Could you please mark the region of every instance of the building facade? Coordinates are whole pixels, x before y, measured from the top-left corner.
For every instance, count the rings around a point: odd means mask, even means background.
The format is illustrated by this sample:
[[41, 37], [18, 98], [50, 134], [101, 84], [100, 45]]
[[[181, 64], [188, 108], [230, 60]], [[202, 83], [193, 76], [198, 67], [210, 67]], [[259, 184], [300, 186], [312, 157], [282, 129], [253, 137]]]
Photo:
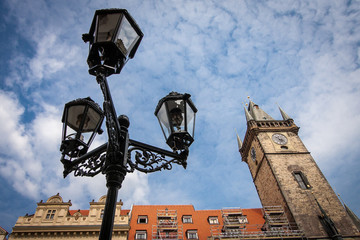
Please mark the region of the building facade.
[[[98, 239], [105, 205], [106, 196], [101, 197], [98, 202], [91, 201], [89, 210], [71, 210], [69, 209], [72, 204], [71, 201], [64, 202], [61, 196], [58, 194], [51, 197], [45, 202], [41, 201], [37, 204], [37, 208], [34, 214], [21, 217], [19, 217], [13, 229], [9, 239], [61, 239]], [[129, 228], [128, 210], [121, 210], [122, 202], [117, 203], [113, 231], [113, 239], [123, 240], [127, 239]]]
[[195, 210], [194, 205], [134, 205], [131, 210], [130, 215], [130, 229], [128, 239], [150, 239], [154, 240], [167, 239], [187, 240], [188, 239], [217, 239], [224, 238], [226, 234], [228, 239], [236, 233], [245, 232], [245, 229], [254, 231], [261, 232], [261, 228], [264, 224], [262, 209], [244, 209], [236, 208], [217, 210]]
[[[349, 216], [333, 190], [309, 152], [298, 135], [299, 128], [289, 116], [279, 107], [283, 120], [275, 120], [254, 103], [250, 101], [248, 108], [244, 108], [247, 122], [247, 130], [243, 143], [239, 141], [242, 159], [248, 166], [262, 204], [264, 209], [268, 206], [281, 206], [287, 219], [297, 228], [303, 231], [305, 235], [308, 239], [329, 239], [360, 238], [359, 231]], [[269, 225], [267, 230], [276, 229], [281, 229], [282, 225], [274, 226]]]

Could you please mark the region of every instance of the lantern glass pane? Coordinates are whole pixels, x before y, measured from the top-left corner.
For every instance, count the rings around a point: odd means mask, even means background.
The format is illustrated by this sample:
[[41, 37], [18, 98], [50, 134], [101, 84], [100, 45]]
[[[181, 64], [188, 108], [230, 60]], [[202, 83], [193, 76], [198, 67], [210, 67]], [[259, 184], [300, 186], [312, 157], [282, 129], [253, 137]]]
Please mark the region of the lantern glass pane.
[[123, 17], [121, 24], [115, 43], [120, 50], [126, 55], [129, 53], [139, 38], [139, 36], [129, 22], [126, 17]]
[[168, 139], [168, 138], [171, 133], [170, 126], [169, 127], [169, 122], [166, 110], [165, 103], [163, 103], [160, 109], [157, 114], [157, 117], [159, 121], [163, 132], [166, 139]]
[[169, 101], [167, 102], [169, 111], [169, 116], [172, 128], [173, 128], [173, 132], [178, 132], [185, 131], [185, 126], [184, 105], [184, 101], [180, 99], [178, 100]]
[[86, 106], [84, 105], [75, 105], [69, 107], [67, 117], [67, 123], [69, 127], [76, 131], [79, 131], [79, 129], [81, 122], [82, 117]]
[[83, 132], [91, 132], [95, 130], [100, 121], [102, 116], [96, 111], [94, 109], [90, 108], [89, 109], [87, 113], [88, 121], [86, 122], [85, 123], [83, 127]]
[[190, 107], [188, 103], [186, 105], [187, 122], [187, 131], [193, 138], [194, 136], [195, 120], [195, 113], [191, 107]]
[[109, 14], [102, 14], [98, 15], [97, 20], [97, 38], [96, 42], [107, 42], [112, 41], [113, 36], [116, 32], [116, 28], [120, 17], [121, 17], [121, 13], [113, 13]]
[[[69, 107], [68, 112], [68, 120], [67, 124], [74, 130], [78, 132], [80, 131], [83, 132], [91, 132], [95, 130], [98, 124], [101, 119], [101, 115], [98, 112], [91, 108], [90, 107], [86, 113], [85, 111], [86, 105], [77, 105]], [[83, 129], [80, 129], [81, 121], [82, 123], [84, 116], [85, 118], [84, 124], [82, 128]]]
[[69, 139], [75, 139], [76, 137], [76, 133], [77, 133], [74, 129], [69, 126], [67, 126], [66, 129], [66, 137], [67, 141]]

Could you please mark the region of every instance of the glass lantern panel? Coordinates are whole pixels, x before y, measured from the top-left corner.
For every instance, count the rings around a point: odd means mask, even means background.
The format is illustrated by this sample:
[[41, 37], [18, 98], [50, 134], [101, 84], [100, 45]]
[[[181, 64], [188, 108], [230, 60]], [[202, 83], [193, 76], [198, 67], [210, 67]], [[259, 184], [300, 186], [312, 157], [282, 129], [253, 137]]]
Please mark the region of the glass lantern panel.
[[191, 107], [190, 107], [188, 103], [186, 104], [187, 126], [187, 131], [193, 138], [194, 136], [195, 120], [195, 113]]
[[171, 132], [169, 124], [169, 122], [166, 110], [165, 103], [163, 103], [160, 109], [157, 114], [157, 117], [159, 121], [163, 132], [166, 139], [168, 139], [169, 136]]
[[75, 139], [76, 137], [76, 133], [77, 133], [74, 129], [69, 126], [67, 126], [66, 129], [66, 133], [65, 140]]
[[96, 42], [107, 42], [112, 41], [113, 36], [114, 36], [119, 19], [121, 17], [121, 13], [113, 13], [111, 14], [102, 14], [98, 15], [97, 22], [97, 38]]
[[98, 124], [102, 117], [98, 112], [91, 108], [89, 108], [87, 114], [87, 120], [89, 120], [85, 122], [83, 128], [83, 132], [92, 132], [96, 129]]
[[120, 50], [126, 55], [129, 53], [139, 38], [139, 36], [129, 22], [125, 16], [122, 20], [117, 37], [115, 43]]
[[[67, 114], [68, 119], [67, 123], [70, 127], [76, 131], [87, 132], [91, 132], [95, 130], [98, 124], [101, 119], [101, 115], [98, 112], [91, 108], [89, 108], [87, 112], [84, 112], [85, 110], [86, 105], [77, 105], [69, 107], [68, 112], [68, 116]], [[83, 120], [84, 116], [86, 118], [82, 129], [80, 129], [80, 125]]]
[[75, 105], [69, 107], [67, 117], [67, 122], [68, 126], [76, 131], [79, 131], [80, 123], [81, 125], [82, 116], [84, 113], [85, 107], [87, 106], [83, 105]]
[[185, 126], [184, 105], [184, 101], [180, 99], [179, 100], [169, 101], [167, 102], [169, 111], [169, 116], [172, 128], [173, 128], [173, 132], [178, 132], [185, 131]]

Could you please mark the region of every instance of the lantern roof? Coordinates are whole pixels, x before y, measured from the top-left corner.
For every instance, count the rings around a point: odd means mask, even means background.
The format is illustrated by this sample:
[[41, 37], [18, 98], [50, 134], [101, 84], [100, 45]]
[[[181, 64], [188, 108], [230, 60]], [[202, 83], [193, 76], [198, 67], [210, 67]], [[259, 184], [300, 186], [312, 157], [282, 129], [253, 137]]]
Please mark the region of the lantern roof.
[[[100, 106], [89, 97], [85, 98], [79, 98], [69, 102], [65, 104], [65, 108], [71, 107], [72, 106], [88, 104], [89, 106], [100, 114], [103, 115], [103, 111]], [[65, 112], [64, 110], [62, 118], [62, 122], [66, 121], [65, 120]]]
[[177, 92], [172, 91], [166, 96], [159, 100], [158, 104], [155, 110], [154, 114], [157, 115], [157, 114], [161, 107], [164, 102], [171, 100], [187, 100], [188, 102], [188, 103], [195, 113], [197, 112], [197, 109], [191, 99], [191, 95], [187, 93], [181, 94]]

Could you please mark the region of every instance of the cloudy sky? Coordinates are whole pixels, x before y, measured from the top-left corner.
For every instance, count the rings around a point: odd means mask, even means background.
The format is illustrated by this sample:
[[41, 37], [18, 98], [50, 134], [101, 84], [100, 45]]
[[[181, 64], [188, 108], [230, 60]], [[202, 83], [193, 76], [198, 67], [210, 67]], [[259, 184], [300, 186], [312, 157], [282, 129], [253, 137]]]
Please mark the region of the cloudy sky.
[[[129, 132], [132, 139], [168, 149], [157, 121], [153, 113], [159, 99], [173, 91], [190, 93], [198, 109], [195, 138], [188, 160], [188, 170], [176, 165], [173, 170], [149, 174], [135, 173], [127, 175], [119, 195], [127, 209], [133, 204], [193, 204], [196, 209], [219, 209], [223, 207], [257, 208], [261, 206], [247, 167], [238, 153], [235, 128], [242, 139], [247, 128], [242, 106], [249, 96], [275, 119], [281, 119], [277, 103], [290, 115], [301, 128], [299, 134], [334, 189], [359, 216], [360, 176], [357, 172], [360, 168], [360, 88], [360, 1], [301, 0], [297, 1], [192, 0], [116, 0], [110, 1], [2, 0], [0, 4], [1, 63], [0, 68], [0, 225], [9, 232], [19, 216], [35, 213], [36, 203], [59, 192], [65, 201], [72, 200], [72, 209], [88, 209], [91, 199], [97, 200], [106, 193], [105, 180], [103, 174], [92, 178], [70, 176], [63, 180], [59, 149], [61, 134], [61, 117], [64, 104], [76, 98], [90, 96], [101, 105], [102, 95], [95, 78], [88, 74], [86, 60], [89, 47], [81, 40], [81, 34], [88, 32], [95, 10], [106, 8], [126, 8], [138, 23], [145, 35], [134, 59], [130, 60], [120, 74], [108, 77], [117, 113], [128, 115], [131, 123]], [[99, 145], [107, 141], [105, 133], [95, 139], [94, 145]]]

